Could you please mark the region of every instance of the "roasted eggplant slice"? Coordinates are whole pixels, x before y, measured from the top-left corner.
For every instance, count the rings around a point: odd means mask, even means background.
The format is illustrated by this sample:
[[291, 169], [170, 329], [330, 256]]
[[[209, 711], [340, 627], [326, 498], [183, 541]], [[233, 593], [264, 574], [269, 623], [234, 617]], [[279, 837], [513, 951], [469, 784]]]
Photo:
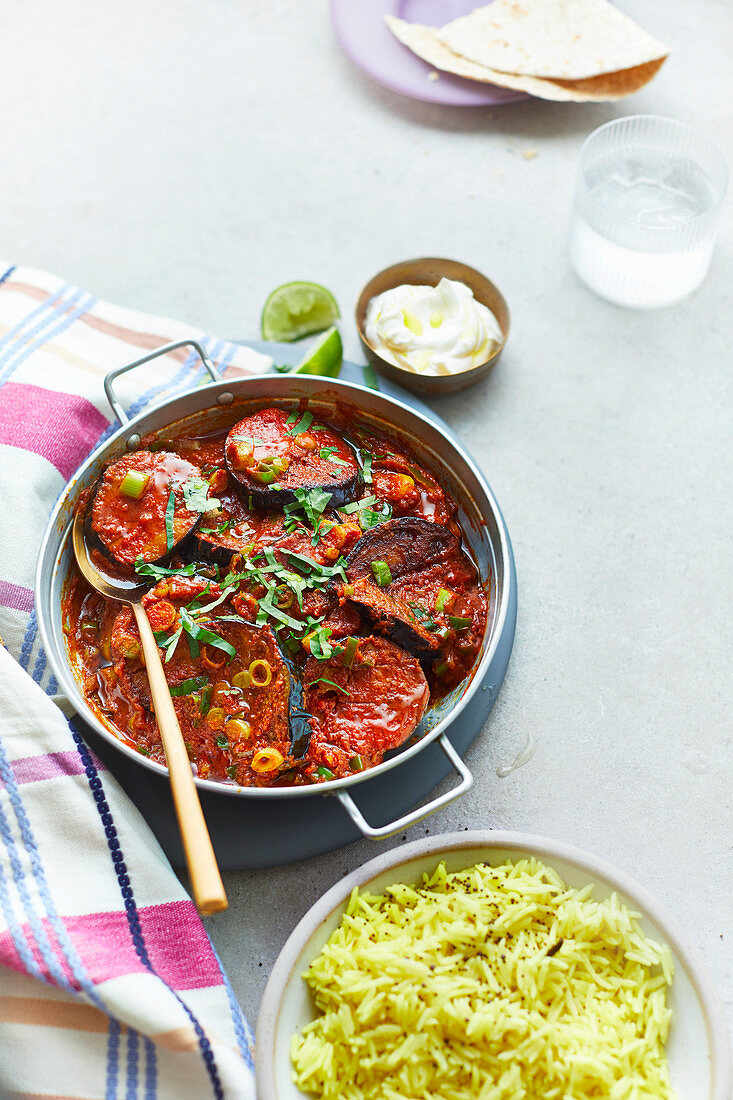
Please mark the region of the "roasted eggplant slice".
[[226, 568], [234, 554], [251, 550], [262, 522], [261, 515], [250, 509], [238, 490], [230, 486], [223, 491], [215, 493], [221, 504], [219, 512], [205, 520], [192, 534], [184, 549], [185, 555], [189, 560], [212, 562]]
[[402, 517], [379, 524], [360, 538], [347, 558], [348, 593], [350, 598], [366, 610], [377, 629], [411, 652], [423, 657], [436, 653], [440, 646], [440, 639], [427, 628], [423, 619], [395, 589], [395, 581], [406, 574], [412, 574], [452, 554], [462, 554], [459, 541], [448, 529], [418, 517]]
[[335, 509], [356, 499], [362, 486], [361, 470], [354, 451], [342, 438], [323, 425], [314, 423], [312, 414], [306, 411], [288, 416], [283, 410], [269, 407], [239, 421], [228, 434], [225, 449], [227, 468], [240, 485], [254, 508], [279, 509], [298, 500], [298, 494], [318, 490], [329, 495], [328, 508]]
[[410, 652], [421, 657], [426, 657], [438, 651], [439, 639], [424, 627], [407, 603], [393, 596], [372, 580], [365, 577], [356, 577], [350, 587], [349, 598], [366, 611], [375, 630], [387, 636]]
[[354, 546], [347, 559], [349, 579], [360, 577], [373, 577], [372, 562], [379, 561], [386, 564], [393, 579], [405, 574], [414, 572], [453, 553], [460, 553], [460, 541], [449, 529], [419, 517], [402, 517], [389, 520], [377, 525], [362, 536]]
[[352, 774], [379, 763], [387, 751], [401, 745], [416, 728], [424, 714], [429, 700], [429, 687], [418, 661], [385, 637], [361, 638], [349, 664], [345, 663], [343, 653], [324, 661], [309, 658], [302, 671], [306, 706], [313, 715], [314, 728], [308, 756], [316, 765], [313, 778], [317, 781]]
[[112, 563], [129, 571], [139, 558], [146, 563], [158, 562], [171, 553], [197, 526], [204, 511], [209, 486], [202, 478], [199, 467], [175, 454], [167, 452], [136, 451], [125, 456], [105, 469], [95, 488], [87, 516], [87, 527], [92, 540]]
[[434, 656], [433, 670], [441, 690], [449, 690], [467, 674], [480, 649], [486, 626], [486, 606], [475, 565], [462, 548], [459, 539], [449, 530], [418, 517], [401, 517], [377, 526], [359, 539], [346, 561], [350, 597], [369, 613], [377, 629], [421, 657]]

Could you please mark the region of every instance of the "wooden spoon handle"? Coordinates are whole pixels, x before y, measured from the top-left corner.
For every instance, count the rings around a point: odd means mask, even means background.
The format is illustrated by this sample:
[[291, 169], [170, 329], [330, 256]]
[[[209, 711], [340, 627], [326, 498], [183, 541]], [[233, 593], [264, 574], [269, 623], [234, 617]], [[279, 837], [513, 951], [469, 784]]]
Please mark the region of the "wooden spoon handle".
[[141, 639], [155, 712], [168, 766], [172, 795], [185, 854], [194, 899], [199, 912], [204, 915], [227, 909], [228, 902], [203, 814], [183, 738], [164, 672], [160, 655], [146, 612], [140, 602], [132, 605]]

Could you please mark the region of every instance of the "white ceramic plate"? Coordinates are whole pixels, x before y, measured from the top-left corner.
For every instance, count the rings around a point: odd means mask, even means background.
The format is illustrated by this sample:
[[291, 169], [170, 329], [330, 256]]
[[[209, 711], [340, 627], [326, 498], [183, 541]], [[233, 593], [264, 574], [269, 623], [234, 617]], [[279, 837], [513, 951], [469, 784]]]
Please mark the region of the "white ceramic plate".
[[290, 936], [278, 958], [265, 991], [257, 1027], [256, 1068], [258, 1100], [301, 1100], [305, 1096], [292, 1082], [289, 1050], [292, 1035], [314, 1017], [313, 1007], [302, 974], [338, 924], [351, 891], [356, 886], [376, 892], [395, 882], [419, 883], [424, 871], [432, 871], [439, 860], [444, 858], [449, 873], [482, 862], [495, 863], [532, 854], [553, 867], [570, 886], [578, 888], [592, 881], [595, 885], [594, 897], [601, 900], [614, 891], [632, 908], [642, 913], [641, 924], [645, 933], [668, 944], [675, 960], [675, 978], [667, 998], [674, 1014], [667, 1049], [672, 1081], [680, 1100], [729, 1100], [732, 1088], [730, 1047], [722, 1004], [700, 954], [686, 943], [677, 925], [647, 891], [622, 872], [591, 855], [556, 841], [508, 831], [454, 833], [428, 838], [397, 848], [366, 863], [329, 890], [307, 913]]

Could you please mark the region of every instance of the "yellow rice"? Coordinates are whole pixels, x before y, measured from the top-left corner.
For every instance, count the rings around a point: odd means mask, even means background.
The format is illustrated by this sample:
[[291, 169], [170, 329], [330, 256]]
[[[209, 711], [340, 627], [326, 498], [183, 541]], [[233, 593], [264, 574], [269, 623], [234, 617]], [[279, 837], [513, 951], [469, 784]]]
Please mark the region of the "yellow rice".
[[602, 902], [592, 900], [592, 887], [568, 889], [554, 871], [533, 858], [491, 867], [484, 864], [448, 875], [442, 863], [421, 887], [393, 885], [381, 897], [353, 892], [341, 923], [305, 974], [319, 1014], [292, 1041], [293, 1079], [302, 1091], [331, 1100], [563, 1100], [597, 1097], [619, 1100], [673, 1098], [664, 1051], [671, 1015], [665, 996], [674, 971], [670, 949], [645, 937], [637, 918], [615, 895]]

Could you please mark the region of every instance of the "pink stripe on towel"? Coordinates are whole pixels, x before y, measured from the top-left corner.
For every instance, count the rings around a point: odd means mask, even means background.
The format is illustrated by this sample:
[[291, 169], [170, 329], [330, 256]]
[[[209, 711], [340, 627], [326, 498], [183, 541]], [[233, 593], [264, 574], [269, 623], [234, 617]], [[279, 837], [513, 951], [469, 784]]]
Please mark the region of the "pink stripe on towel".
[[33, 385], [8, 382], [0, 390], [0, 443], [27, 450], [42, 456], [52, 463], [64, 478], [69, 478], [85, 458], [109, 423], [91, 402], [80, 396], [54, 392]]
[[34, 604], [34, 595], [32, 590], [22, 587], [6, 581], [0, 580], [0, 605], [16, 610], [29, 613], [33, 610]]
[[[78, 751], [74, 749], [31, 756], [17, 759], [12, 762], [12, 768], [17, 784], [23, 784], [47, 780], [70, 775], [83, 774], [86, 770]], [[95, 761], [97, 770], [104, 767], [101, 762]]]
[[[179, 990], [217, 986], [222, 984], [222, 976], [207, 935], [192, 902], [186, 900], [139, 908], [138, 912], [146, 949], [153, 968], [163, 981]], [[125, 911], [115, 911], [63, 917], [63, 923], [84, 964], [87, 974], [96, 983], [129, 974], [148, 972], [135, 950]], [[8, 931], [0, 934], [0, 963], [21, 973], [26, 971]], [[32, 936], [26, 923], [22, 928], [32, 942]], [[39, 965], [49, 979], [44, 963], [38, 958]], [[50, 926], [45, 919], [43, 923], [48, 933]]]

